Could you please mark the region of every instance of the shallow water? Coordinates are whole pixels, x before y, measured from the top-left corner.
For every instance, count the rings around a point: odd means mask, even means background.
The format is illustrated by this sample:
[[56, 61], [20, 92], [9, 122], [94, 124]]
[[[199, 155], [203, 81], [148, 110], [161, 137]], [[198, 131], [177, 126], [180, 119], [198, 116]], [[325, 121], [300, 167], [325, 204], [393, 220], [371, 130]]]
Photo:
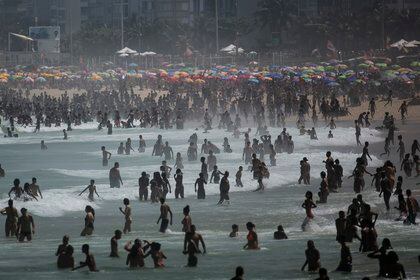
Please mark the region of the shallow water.
[[[361, 148], [354, 148], [354, 128], [338, 128], [333, 131], [335, 139], [327, 139], [328, 129], [317, 128], [319, 141], [312, 141], [306, 136], [299, 136], [296, 128], [288, 128], [295, 141], [295, 154], [277, 154], [277, 167], [270, 167], [271, 179], [264, 181], [268, 189], [263, 193], [251, 193], [257, 187], [249, 172], [243, 171], [244, 188], [234, 188], [234, 176], [239, 165], [243, 165], [241, 158], [243, 139], [235, 139], [224, 131], [216, 129], [207, 134], [198, 131], [199, 147], [205, 137], [222, 149], [223, 137], [228, 136], [234, 153], [216, 155], [219, 169], [230, 171], [231, 206], [217, 206], [219, 185], [211, 184], [206, 185], [206, 201], [196, 201], [193, 184], [201, 168], [199, 162], [189, 163], [186, 154], [188, 137], [194, 132], [194, 124], [184, 131], [133, 128], [129, 129], [114, 129], [114, 135], [106, 136], [106, 130], [97, 131], [94, 124], [86, 124], [71, 131], [67, 141], [62, 140], [61, 128], [41, 129], [41, 133], [33, 134], [33, 127], [18, 128], [20, 134], [18, 139], [0, 138], [0, 162], [6, 171], [6, 177], [0, 180], [2, 192], [0, 203], [6, 205], [7, 193], [14, 178], [21, 178], [22, 185], [35, 175], [43, 191], [44, 199], [37, 202], [16, 202], [17, 209], [24, 205], [33, 214], [37, 225], [37, 233], [32, 243], [19, 244], [13, 239], [0, 238], [0, 280], [9, 276], [18, 279], [34, 276], [38, 279], [56, 279], [60, 277], [72, 279], [90, 278], [113, 279], [120, 276], [129, 279], [140, 277], [160, 279], [225, 279], [232, 275], [236, 266], [241, 265], [245, 267], [247, 279], [311, 279], [316, 277], [300, 271], [300, 267], [303, 263], [305, 244], [308, 239], [313, 239], [321, 254], [321, 264], [330, 270], [337, 268], [339, 257], [339, 246], [335, 241], [335, 230], [334, 221], [339, 210], [346, 209], [354, 195], [351, 186], [352, 180], [345, 180], [345, 186], [339, 194], [331, 194], [327, 205], [323, 205], [314, 210], [316, 217], [307, 232], [301, 232], [300, 225], [305, 215], [300, 205], [307, 190], [317, 193], [319, 173], [324, 170], [323, 160], [326, 150], [332, 150], [332, 157], [340, 159], [346, 176], [350, 173]], [[186, 200], [173, 200], [173, 194], [168, 194], [169, 203], [174, 213], [174, 224], [166, 235], [159, 234], [156, 222], [159, 215], [159, 206], [138, 202], [137, 180], [143, 170], [149, 173], [158, 170], [162, 158], [151, 156], [152, 147], [158, 134], [162, 134], [164, 141], [168, 140], [175, 153], [180, 151], [184, 159], [184, 183]], [[370, 187], [364, 194], [365, 199], [380, 213], [377, 228], [380, 240], [385, 236], [390, 238], [410, 278], [420, 277], [420, 270], [415, 256], [420, 252], [419, 227], [406, 227], [392, 220], [398, 215], [397, 211], [385, 214], [382, 200]], [[165, 270], [153, 270], [150, 258], [145, 262], [148, 268], [138, 271], [129, 271], [125, 265], [125, 254], [122, 248], [126, 241], [137, 238], [157, 240], [168, 257]], [[69, 234], [74, 247], [76, 261], [83, 260], [79, 250], [83, 243], [89, 243], [101, 272], [96, 274], [85, 272], [62, 272], [56, 270], [54, 253], [64, 234]], [[190, 204], [193, 221], [204, 238], [208, 248], [208, 254], [199, 257], [198, 269], [185, 268], [186, 256], [182, 255], [183, 236], [181, 229], [182, 209], [186, 204]], [[124, 197], [131, 198], [133, 210], [133, 232], [124, 236], [120, 242], [120, 260], [108, 258], [109, 242], [114, 230], [123, 228], [123, 217], [118, 210]], [[332, 279], [351, 279], [376, 275], [378, 268], [377, 261], [368, 259], [357, 251], [359, 243], [351, 245], [354, 261], [352, 274], [331, 273]], [[121, 189], [109, 189], [108, 168], [102, 167], [100, 148], [103, 144], [113, 154], [109, 164], [119, 161], [124, 185]], [[83, 238], [79, 237], [84, 217], [83, 208], [90, 203], [96, 210], [95, 234], [91, 237]], [[255, 252], [241, 250], [246, 241], [245, 224], [248, 220], [256, 224], [262, 250]], [[134, 149], [138, 147], [138, 134], [143, 134], [147, 144], [146, 153], [133, 152], [128, 156], [115, 154], [119, 143], [131, 137]], [[300, 186], [295, 183], [299, 175], [299, 162], [304, 156], [308, 157], [311, 166], [312, 186]], [[90, 179], [95, 179], [100, 198], [91, 203], [87, 202], [87, 195], [76, 196], [88, 184]], [[375, 130], [362, 129], [362, 141], [383, 142], [383, 136]], [[290, 239], [286, 241], [274, 241], [271, 236], [279, 223], [283, 225]], [[227, 237], [233, 222], [240, 226], [240, 237], [232, 240]], [[378, 166], [383, 162], [375, 156], [369, 167]], [[48, 151], [40, 151], [40, 140], [45, 140]], [[269, 129], [274, 138], [280, 133], [280, 129]]]

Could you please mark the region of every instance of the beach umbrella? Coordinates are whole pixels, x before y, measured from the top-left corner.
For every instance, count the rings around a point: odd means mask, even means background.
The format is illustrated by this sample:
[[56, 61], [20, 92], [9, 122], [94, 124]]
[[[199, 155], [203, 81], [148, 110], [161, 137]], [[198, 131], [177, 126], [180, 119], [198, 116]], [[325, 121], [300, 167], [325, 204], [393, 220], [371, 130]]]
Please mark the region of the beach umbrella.
[[415, 67], [420, 67], [420, 61], [414, 61], [410, 63], [410, 66]]
[[335, 66], [339, 69], [348, 69], [348, 66], [344, 64], [338, 64]]
[[25, 79], [24, 77], [24, 82], [28, 83], [32, 83], [35, 81], [30, 77], [26, 77]]
[[388, 65], [385, 63], [377, 63], [374, 65], [380, 68], [386, 68]]
[[127, 66], [132, 67], [138, 67], [138, 64], [135, 63], [131, 63]]
[[2, 78], [1, 80], [0, 78], [0, 83], [4, 83], [3, 84], [8, 82], [8, 80], [4, 78]]
[[44, 77], [39, 77], [36, 79], [36, 83], [37, 82], [43, 83], [47, 81]]
[[254, 84], [259, 84], [259, 80], [255, 78], [251, 78], [247, 80], [249, 81], [247, 82]]
[[412, 69], [406, 68], [401, 68], [397, 70], [398, 72], [403, 73], [408, 73], [414, 71]]
[[341, 85], [340, 84], [336, 82], [331, 82], [327, 84], [328, 86], [333, 87]]

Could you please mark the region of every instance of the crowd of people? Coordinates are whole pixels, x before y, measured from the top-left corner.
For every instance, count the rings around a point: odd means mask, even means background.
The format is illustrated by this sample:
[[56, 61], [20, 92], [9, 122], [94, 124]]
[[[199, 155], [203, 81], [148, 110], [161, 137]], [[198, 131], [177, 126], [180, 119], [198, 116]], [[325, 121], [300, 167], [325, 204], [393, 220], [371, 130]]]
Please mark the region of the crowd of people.
[[[186, 121], [201, 124], [201, 129], [207, 133], [214, 128], [224, 129], [234, 137], [244, 139], [242, 162], [235, 170], [235, 187], [243, 187], [242, 172], [249, 169], [257, 186], [256, 191], [264, 191], [264, 179], [270, 178], [270, 166], [276, 166], [276, 154], [294, 152], [293, 138], [285, 126], [287, 117], [297, 116], [296, 125], [302, 135], [307, 135], [312, 141], [317, 141], [316, 127], [321, 115], [330, 131], [328, 137], [333, 138], [333, 132], [336, 127], [335, 119], [350, 113], [347, 107], [365, 101], [369, 101], [369, 108], [355, 120], [355, 144], [360, 146], [361, 127], [370, 125], [369, 116], [374, 117], [378, 101], [366, 94], [366, 88], [354, 86], [345, 94], [333, 88], [318, 84], [278, 83], [274, 81], [263, 86], [257, 86], [247, 83], [230, 87], [218, 81], [210, 82], [195, 92], [184, 92], [182, 88], [169, 88], [169, 94], [160, 94], [153, 90], [146, 96], [139, 96], [121, 80], [118, 90], [91, 90], [70, 96], [64, 92], [59, 98], [44, 94], [32, 97], [29, 92], [8, 88], [2, 90], [0, 96], [0, 114], [5, 119], [2, 128], [7, 130], [5, 137], [19, 137], [19, 126], [35, 126], [34, 133], [38, 133], [42, 127], [63, 126], [63, 141], [68, 139], [68, 133], [83, 123], [96, 121], [98, 130], [106, 128], [110, 136], [115, 129], [155, 127], [182, 130]], [[382, 247], [378, 247], [375, 226], [378, 216], [362, 196], [365, 186], [364, 173], [374, 177], [372, 183], [383, 198], [386, 210], [390, 210], [390, 197], [395, 194], [398, 198], [399, 222], [416, 225], [416, 215], [420, 208], [410, 189], [403, 189], [403, 176], [396, 178], [397, 169], [389, 159], [373, 174], [368, 171], [369, 159], [369, 143], [365, 142], [361, 153], [349, 178], [354, 178], [353, 188], [356, 195], [347, 210], [341, 210], [335, 223], [337, 232], [336, 240], [341, 246], [341, 257], [336, 271], [352, 272], [352, 255], [347, 244], [355, 238], [360, 240], [360, 252], [369, 252], [368, 257], [379, 259], [380, 267], [379, 275], [390, 278], [406, 278], [404, 268], [398, 261], [398, 255], [392, 248], [389, 239], [383, 238]], [[146, 147], [145, 139], [139, 135], [137, 152], [151, 152], [152, 156], [163, 157], [162, 166], [151, 175], [142, 172], [138, 182], [140, 200], [160, 203], [159, 231], [164, 233], [172, 223], [174, 213], [166, 201], [172, 190], [171, 181], [175, 181], [174, 198], [184, 198], [183, 167], [183, 156], [171, 148], [170, 143], [159, 134], [153, 148]], [[217, 154], [232, 152], [228, 137], [223, 138], [223, 149], [204, 138], [200, 150], [198, 136], [195, 132], [188, 139], [187, 161], [201, 165], [194, 187], [198, 199], [206, 199], [205, 184], [212, 183], [220, 185], [220, 197], [217, 204], [231, 204], [229, 170], [220, 171], [217, 165]], [[9, 194], [9, 205], [0, 212], [6, 216], [6, 236], [17, 236], [19, 241], [30, 241], [35, 231], [34, 219], [25, 208], [21, 208], [21, 216], [13, 205], [13, 199], [32, 200], [43, 199], [36, 178], [32, 178], [32, 184], [27, 183], [21, 188], [19, 179], [15, 179]], [[302, 230], [307, 230], [314, 216], [313, 209], [327, 203], [330, 193], [338, 193], [343, 186], [344, 172], [339, 160], [332, 157], [333, 153], [329, 150], [324, 161], [325, 169], [320, 175], [319, 200], [314, 201], [312, 191], [307, 191], [302, 207], [306, 210], [306, 217], [302, 225]], [[159, 242], [136, 239], [123, 247], [127, 252], [126, 264], [131, 268], [144, 267], [144, 258], [151, 257], [155, 268], [164, 267], [166, 257]], [[194, 267], [198, 264], [197, 254], [206, 253], [206, 246], [202, 235], [198, 233], [190, 215], [190, 208], [188, 204], [183, 210], [182, 230], [185, 234], [182, 251], [188, 257], [187, 266]], [[81, 247], [87, 259], [75, 267], [72, 247], [66, 234], [56, 253], [58, 267], [77, 269], [87, 266], [90, 271], [98, 271], [93, 255], [87, 243]], [[398, 151], [402, 170], [406, 178], [420, 174], [419, 145], [416, 139], [413, 143], [411, 153], [406, 153], [402, 135], [398, 135]], [[133, 223], [130, 199], [126, 197], [119, 209], [125, 221], [123, 230], [116, 230], [111, 240], [111, 257], [119, 257], [118, 242], [122, 235], [130, 232]], [[320, 279], [328, 279], [326, 268], [321, 267], [320, 254], [310, 239], [307, 244], [306, 257], [302, 270], [307, 266], [310, 272], [319, 271]], [[389, 155], [389, 146], [394, 144], [395, 118], [387, 113], [379, 129], [388, 130], [385, 146], [385, 155]], [[255, 224], [250, 221], [246, 225], [248, 232], [244, 249], [255, 250], [260, 248]], [[88, 236], [94, 233], [95, 211], [92, 206], [86, 205], [85, 226], [80, 236]], [[305, 156], [300, 162], [300, 173], [299, 184], [311, 185], [310, 162]], [[109, 172], [109, 183], [111, 188], [119, 188], [124, 184], [116, 161]], [[99, 196], [93, 178], [89, 185], [78, 194], [82, 196], [87, 190], [89, 202]], [[117, 154], [129, 154], [136, 151], [129, 137], [125, 143], [121, 141]], [[392, 99], [398, 96], [401, 91], [394, 91], [391, 83], [384, 96], [385, 106], [392, 106]], [[103, 145], [102, 150], [102, 165], [108, 167], [112, 154]], [[288, 239], [282, 226], [274, 234], [274, 239]], [[282, 132], [275, 138], [270, 135], [269, 127], [283, 127]], [[238, 238], [238, 225], [232, 225], [231, 238]], [[400, 108], [402, 120], [406, 117], [408, 107], [406, 103]], [[234, 279], [242, 279], [244, 269], [239, 266]], [[240, 131], [251, 123], [257, 128], [255, 134], [251, 129]], [[41, 142], [41, 150], [47, 150], [46, 142]], [[167, 162], [175, 162], [175, 173]], [[5, 171], [0, 167], [0, 177], [4, 177]], [[312, 129], [304, 128], [309, 122]]]

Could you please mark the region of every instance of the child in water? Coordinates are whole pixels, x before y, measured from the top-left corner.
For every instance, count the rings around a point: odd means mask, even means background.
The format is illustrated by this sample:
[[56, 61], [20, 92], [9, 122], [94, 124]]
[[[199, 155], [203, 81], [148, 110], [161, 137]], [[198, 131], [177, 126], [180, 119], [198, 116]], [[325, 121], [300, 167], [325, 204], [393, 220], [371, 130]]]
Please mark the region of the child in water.
[[238, 225], [234, 224], [232, 226], [232, 231], [229, 235], [230, 238], [233, 238], [238, 237], [238, 233], [239, 229]]

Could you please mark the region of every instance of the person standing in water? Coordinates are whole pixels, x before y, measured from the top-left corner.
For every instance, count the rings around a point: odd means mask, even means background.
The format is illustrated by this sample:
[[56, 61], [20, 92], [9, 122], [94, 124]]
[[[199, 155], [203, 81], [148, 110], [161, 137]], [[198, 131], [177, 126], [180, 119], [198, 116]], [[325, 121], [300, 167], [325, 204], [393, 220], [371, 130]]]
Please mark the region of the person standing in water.
[[92, 235], [94, 229], [95, 213], [94, 209], [89, 205], [88, 204], [85, 208], [86, 215], [85, 218], [85, 226], [81, 233], [81, 236]]
[[203, 175], [204, 180], [206, 181], [208, 180], [208, 176], [207, 163], [204, 161], [206, 160], [205, 157], [201, 157], [200, 162], [201, 160], [201, 172]]
[[420, 209], [419, 205], [417, 201], [412, 195], [412, 193], [410, 189], [407, 189], [406, 192], [407, 200], [406, 198], [407, 212], [408, 215], [405, 223], [407, 224], [411, 224], [416, 225], [416, 216]]
[[191, 228], [189, 232], [186, 232], [184, 240], [183, 252], [184, 254], [188, 254], [188, 261], [187, 266], [190, 267], [196, 267], [197, 265], [197, 257], [194, 255], [197, 253], [201, 253], [200, 248], [199, 250], [199, 246], [200, 242], [203, 248], [203, 252], [202, 253], [205, 254], [206, 252], [206, 248], [202, 235], [196, 232], [196, 228], [195, 225], [191, 225]]
[[302, 205], [302, 208], [305, 208], [306, 213], [306, 217], [303, 222], [301, 226], [302, 230], [305, 231], [306, 227], [309, 223], [314, 217], [313, 212], [312, 214], [312, 209], [317, 207], [313, 201], [313, 196], [312, 192], [308, 191], [307, 191], [305, 195], [305, 199], [306, 198]]
[[8, 202], [8, 206], [0, 210], [1, 215], [6, 215], [5, 228], [5, 233], [6, 237], [12, 236], [16, 236], [17, 234], [17, 222], [19, 217], [17, 209], [13, 206], [13, 200], [9, 199]]
[[235, 178], [236, 176], [236, 182], [235, 186], [238, 187], [243, 187], [242, 179], [241, 181], [243, 168], [242, 166], [239, 166], [239, 168], [237, 172]]
[[13, 186], [8, 193], [8, 196], [11, 197], [11, 193], [14, 193], [16, 199], [21, 197], [23, 193], [23, 189], [20, 186], [20, 180], [16, 178], [13, 182]]
[[174, 157], [173, 149], [169, 146], [169, 142], [167, 141], [166, 140], [165, 145], [163, 148], [163, 153], [165, 157], [165, 161], [168, 161], [173, 159]]
[[178, 168], [176, 171], [176, 173], [174, 176], [175, 182], [175, 198], [178, 199], [179, 197], [183, 199], [184, 197], [184, 191], [183, 178], [183, 174], [181, 170], [181, 169]]
[[[405, 144], [404, 144], [402, 135], [398, 135], [398, 138], [397, 136], [399, 143], [398, 141], [398, 146], [399, 146], [397, 150], [398, 153], [399, 151], [399, 155], [400, 163], [401, 163], [404, 158], [405, 152]], [[389, 143], [388, 146], [389, 148]], [[388, 154], [389, 156], [389, 151]]]
[[66, 131], [67, 130], [63, 129], [63, 140], [68, 140], [68, 136]]
[[122, 236], [122, 232], [119, 230], [115, 230], [114, 235], [111, 239], [110, 243], [111, 251], [109, 257], [116, 258], [120, 257], [119, 256], [118, 249], [118, 240], [120, 240]]
[[149, 177], [147, 173], [143, 171], [140, 178], [138, 179], [139, 191], [139, 198], [141, 202], [144, 199], [146, 202], [148, 198], [148, 188], [147, 188], [149, 185]]
[[83, 194], [86, 190], [89, 190], [89, 194], [88, 197], [89, 201], [94, 201], [94, 194], [95, 192], [99, 199], [99, 194], [97, 192], [95, 184], [95, 180], [91, 179], [93, 180], [90, 180], [90, 184], [79, 194], [79, 196]]
[[163, 146], [162, 136], [160, 135], [158, 135], [158, 138], [153, 148], [152, 155], [153, 156], [162, 156], [163, 152], [164, 144]]
[[227, 171], [226, 170], [220, 182], [220, 198], [218, 204], [219, 205], [220, 205], [225, 201], [227, 201], [228, 205], [229, 203], [230, 205], [229, 192], [230, 187], [228, 178], [229, 176], [229, 172]]
[[42, 193], [41, 193], [39, 185], [35, 184], [37, 183], [37, 179], [34, 177], [32, 178], [32, 182], [29, 186], [29, 188], [32, 194], [36, 197], [38, 197], [38, 195], [43, 199]]
[[314, 242], [310, 239], [307, 243], [307, 248], [305, 252], [306, 260], [301, 269], [303, 272], [307, 264], [308, 266], [308, 271], [310, 272], [314, 272], [318, 271], [321, 266], [320, 259], [320, 255], [319, 251], [315, 248]]
[[106, 125], [107, 129], [107, 133], [108, 135], [112, 135], [113, 131], [112, 132], [113, 127], [111, 121], [109, 120], [108, 119]]
[[351, 272], [352, 270], [352, 258], [350, 250], [350, 248], [346, 245], [345, 241], [345, 237], [346, 236], [342, 235], [338, 238], [338, 240], [341, 246], [341, 253], [340, 262], [336, 270], [337, 271], [347, 272]]
[[108, 161], [111, 157], [111, 153], [107, 151], [106, 152], [105, 146], [103, 146], [101, 147], [102, 155], [102, 165], [104, 166], [108, 166]]
[[5, 176], [5, 171], [2, 167], [0, 163], [0, 178], [4, 178]]
[[360, 141], [361, 129], [359, 124], [357, 120], [353, 121], [355, 122], [355, 130], [356, 140], [357, 146], [362, 145]]
[[190, 232], [191, 230], [192, 220], [190, 214], [190, 209], [189, 205], [186, 205], [183, 209], [183, 213], [184, 217], [181, 223], [182, 223], [182, 231], [186, 233]]
[[23, 242], [26, 237], [27, 241], [31, 241], [32, 239], [32, 235], [35, 234], [35, 224], [32, 216], [28, 213], [26, 208], [22, 208], [21, 211], [22, 216], [18, 218], [17, 227], [17, 232], [18, 240], [19, 242]]
[[258, 236], [256, 232], [255, 231], [255, 224], [254, 224], [251, 222], [247, 222], [246, 227], [248, 231], [247, 239], [247, 243], [243, 248], [243, 249], [252, 250], [258, 250], [260, 249], [258, 241]]
[[275, 240], [279, 240], [288, 239], [288, 238], [285, 232], [284, 231], [283, 227], [282, 225], [278, 225], [276, 233], [275, 231], [273, 236]]
[[84, 262], [80, 262], [80, 266], [73, 268], [73, 271], [87, 266], [91, 272], [98, 272], [99, 270], [97, 269], [95, 260], [93, 255], [90, 253], [88, 244], [83, 244], [82, 249], [82, 253], [85, 254], [86, 257]]
[[61, 255], [61, 254], [65, 253], [67, 246], [69, 246], [69, 237], [68, 235], [64, 235], [62, 239], [62, 244], [59, 245], [55, 254], [57, 256]]
[[326, 174], [323, 170], [320, 175], [321, 177], [320, 190], [318, 193], [320, 200], [316, 202], [319, 203], [327, 203], [327, 198], [329, 194], [329, 189], [328, 182], [326, 178]]
[[176, 155], [175, 163], [174, 168], [180, 169], [184, 169], [183, 163], [183, 159], [180, 152], [179, 151]]
[[138, 151], [141, 153], [145, 152], [146, 144], [145, 140], [143, 139], [142, 135], [139, 135], [139, 146]]
[[[199, 177], [196, 181], [194, 187], [195, 191], [197, 194], [197, 199], [205, 199], [205, 190], [204, 185], [207, 184], [206, 180], [204, 177], [203, 173], [199, 173]], [[197, 190], [197, 186], [198, 184], [198, 188]]]
[[125, 225], [124, 223], [123, 233], [126, 234], [130, 232], [131, 232], [132, 217], [131, 216], [131, 208], [130, 203], [128, 198], [124, 198], [123, 203], [125, 205], [125, 209], [123, 211], [122, 207], [119, 207], [120, 212], [124, 215], [125, 219]]
[[193, 161], [197, 160], [197, 147], [195, 143], [191, 142], [190, 143], [190, 144], [187, 150], [187, 153], [188, 161]]
[[44, 140], [41, 140], [41, 150], [47, 150], [48, 148], [46, 145]]
[[130, 155], [131, 151], [135, 151], [134, 150], [132, 147], [131, 138], [127, 138], [125, 146], [125, 153], [126, 155]]
[[[161, 205], [160, 210], [160, 215], [158, 221], [157, 219], [157, 223], [158, 225], [161, 220], [160, 232], [163, 233], [165, 233], [168, 227], [168, 224], [172, 225], [173, 215], [173, 214], [169, 206], [165, 203], [165, 199], [164, 198], [160, 198]], [[170, 216], [170, 221], [168, 218], [168, 213]]]
[[231, 277], [231, 280], [243, 280], [244, 271], [243, 267], [239, 266], [237, 268], [236, 266], [235, 275], [232, 279]]
[[116, 162], [114, 163], [114, 167], [110, 169], [109, 173], [110, 187], [113, 188], [120, 188], [120, 185], [123, 185], [123, 182], [120, 175], [119, 168], [119, 164], [120, 163]]

